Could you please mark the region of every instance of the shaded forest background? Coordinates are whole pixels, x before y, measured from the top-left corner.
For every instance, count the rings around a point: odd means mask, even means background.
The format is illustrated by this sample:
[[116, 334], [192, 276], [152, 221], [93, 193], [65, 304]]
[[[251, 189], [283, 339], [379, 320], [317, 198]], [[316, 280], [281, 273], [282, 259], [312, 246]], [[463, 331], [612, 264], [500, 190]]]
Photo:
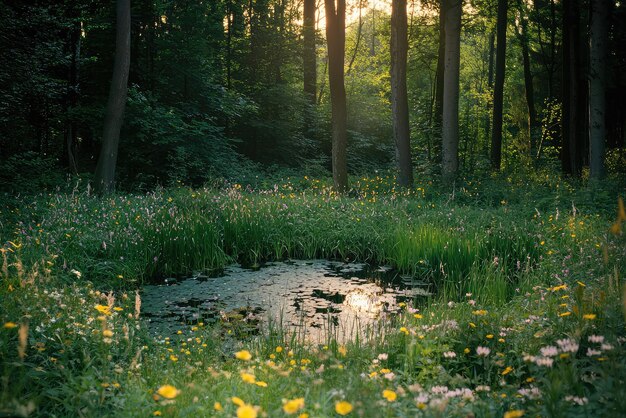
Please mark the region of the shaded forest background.
[[[128, 96], [121, 136], [116, 181], [126, 191], [180, 183], [200, 185], [224, 178], [245, 182], [277, 172], [328, 176], [331, 165], [331, 113], [323, 1], [316, 2], [315, 63], [304, 61], [303, 2], [298, 0], [255, 0], [175, 1], [134, 0], [131, 5], [131, 55]], [[115, 53], [115, 1], [60, 1], [2, 1], [0, 41], [0, 187], [6, 190], [36, 190], [64, 184], [68, 174], [92, 175], [98, 162], [104, 115]], [[590, 3], [586, 0], [512, 0], [508, 2], [506, 64], [503, 98], [502, 169], [544, 169], [584, 178], [589, 160], [588, 91]], [[391, 10], [383, 5], [357, 0], [348, 3], [345, 56], [345, 85], [347, 97], [348, 169], [354, 175], [395, 168], [396, 153], [392, 130], [390, 64]], [[490, 163], [497, 11], [496, 0], [474, 0], [464, 5], [462, 20], [459, 110], [459, 173], [487, 173]], [[440, 2], [434, 1], [409, 1], [407, 85], [413, 166], [417, 177], [435, 178], [440, 174], [442, 69]], [[607, 32], [606, 115], [606, 165], [609, 173], [626, 172], [626, 5], [610, 0]], [[579, 84], [578, 110], [574, 125], [562, 120], [563, 101], [569, 91], [563, 76], [576, 67], [573, 84]], [[303, 70], [307, 66], [315, 66], [314, 96], [305, 92]], [[563, 139], [565, 128], [578, 132], [575, 156]], [[573, 42], [576, 58], [564, 53], [564, 40]], [[564, 14], [565, 6], [574, 2], [575, 15]], [[575, 28], [572, 35], [564, 36], [564, 28]]]

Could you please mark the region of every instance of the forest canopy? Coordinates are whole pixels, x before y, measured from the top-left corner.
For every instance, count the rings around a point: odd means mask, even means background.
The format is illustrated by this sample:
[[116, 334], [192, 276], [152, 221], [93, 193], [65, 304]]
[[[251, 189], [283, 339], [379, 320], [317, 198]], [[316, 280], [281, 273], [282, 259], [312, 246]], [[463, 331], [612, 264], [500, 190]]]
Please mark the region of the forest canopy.
[[[115, 184], [125, 190], [183, 183], [197, 186], [222, 178], [245, 181], [262, 173], [286, 172], [327, 173], [333, 169], [331, 154], [336, 137], [331, 113], [332, 70], [345, 78], [345, 166], [352, 175], [394, 169], [404, 157], [405, 173], [434, 179], [441, 174], [463, 175], [495, 169], [546, 168], [577, 178], [612, 173], [624, 171], [626, 72], [625, 4], [609, 0], [459, 1], [338, 1], [346, 10], [336, 33], [329, 33], [327, 8], [321, 0], [277, 0], [155, 1], [137, 0], [130, 3], [128, 92], [120, 131]], [[5, 1], [2, 8], [0, 83], [0, 169], [3, 189], [52, 187], [64, 181], [66, 173], [93, 176], [102, 147], [103, 130], [116, 49], [116, 2], [107, 0], [83, 1]], [[406, 101], [406, 117], [396, 126], [395, 98]], [[345, 37], [334, 71], [332, 50], [336, 35]], [[394, 62], [404, 62], [404, 85], [394, 82]], [[446, 117], [444, 71], [457, 89], [447, 90], [451, 107]], [[458, 69], [444, 70], [458, 43]], [[396, 130], [407, 138], [402, 153], [396, 146]], [[393, 39], [406, 39], [406, 54], [394, 44]], [[444, 31], [460, 18], [458, 33]], [[392, 19], [392, 5], [405, 14]], [[394, 36], [405, 21], [405, 35]]]

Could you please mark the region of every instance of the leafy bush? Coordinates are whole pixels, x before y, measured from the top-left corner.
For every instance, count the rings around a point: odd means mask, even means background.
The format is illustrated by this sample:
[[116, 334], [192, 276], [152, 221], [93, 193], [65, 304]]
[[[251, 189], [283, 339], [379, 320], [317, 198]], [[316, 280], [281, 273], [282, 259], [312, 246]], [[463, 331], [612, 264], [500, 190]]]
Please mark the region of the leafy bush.
[[25, 152], [17, 154], [11, 156], [5, 160], [0, 160], [0, 190], [7, 192], [18, 193], [38, 193], [42, 191], [49, 190], [59, 187], [65, 184], [66, 177], [55, 158], [42, 156], [41, 154], [34, 152]]

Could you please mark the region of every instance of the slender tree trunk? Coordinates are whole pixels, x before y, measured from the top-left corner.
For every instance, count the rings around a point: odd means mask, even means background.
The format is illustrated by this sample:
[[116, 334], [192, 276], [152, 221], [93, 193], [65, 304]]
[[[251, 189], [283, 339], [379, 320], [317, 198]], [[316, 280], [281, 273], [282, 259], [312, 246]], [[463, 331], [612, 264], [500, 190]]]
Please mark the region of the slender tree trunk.
[[462, 0], [445, 0], [444, 4], [445, 22], [445, 55], [442, 123], [442, 175], [445, 181], [452, 182], [458, 174], [459, 118], [459, 92], [460, 58], [460, 41], [462, 6]]
[[326, 18], [326, 32], [328, 47], [328, 55], [329, 81], [331, 97], [332, 121], [332, 166], [334, 187], [337, 192], [344, 193], [348, 188], [347, 163], [347, 119], [346, 96], [344, 80], [345, 36], [345, 0], [337, 0], [337, 6], [334, 0], [325, 0]]
[[392, 0], [391, 29], [391, 94], [393, 125], [393, 130], [396, 147], [396, 157], [399, 171], [398, 180], [399, 185], [405, 187], [411, 186], [413, 182], [410, 142], [409, 119], [406, 74], [408, 44], [406, 0]]
[[493, 124], [491, 142], [491, 165], [493, 170], [499, 170], [501, 166], [502, 138], [503, 114], [503, 98], [505, 71], [506, 39], [507, 21], [507, 0], [498, 0], [496, 61], [493, 113]]
[[317, 104], [321, 104], [324, 94], [326, 86], [326, 82], [328, 70], [328, 53], [324, 59], [324, 68], [322, 74], [323, 74], [321, 83], [318, 95]]
[[316, 123], [315, 106], [317, 102], [317, 70], [316, 47], [315, 30], [316, 22], [315, 18], [316, 10], [316, 4], [315, 0], [304, 0], [303, 23], [303, 70], [304, 92], [308, 102], [305, 106], [303, 117], [305, 135], [309, 138], [316, 140]]
[[590, 177], [595, 180], [603, 178], [605, 174], [605, 165], [604, 167], [606, 135], [605, 113], [606, 99], [606, 62], [608, 37], [607, 33], [609, 0], [591, 0], [590, 51], [589, 92], [589, 111]]
[[522, 48], [523, 67], [525, 88], [525, 93], [529, 119], [528, 120], [530, 147], [530, 154], [531, 158], [535, 157], [537, 145], [537, 139], [541, 133], [536, 114], [535, 105], [533, 79], [531, 69], [528, 36], [528, 26], [527, 17], [525, 13], [524, 6], [519, 0], [518, 4], [520, 15], [520, 30], [517, 34]]
[[305, 94], [313, 106], [316, 102], [316, 93], [317, 71], [316, 56], [315, 33], [315, 0], [304, 0], [303, 33], [303, 67], [304, 89]]
[[[69, 112], [78, 105], [79, 95], [79, 69], [81, 42], [81, 23], [77, 16], [73, 16], [75, 20], [73, 23], [70, 35], [70, 39], [71, 59], [68, 77], [67, 108], [65, 113]], [[65, 156], [68, 169], [70, 173], [75, 174], [78, 172], [76, 162], [77, 129], [74, 117], [68, 115], [66, 123], [65, 142]]]
[[117, 0], [116, 11], [116, 45], [113, 72], [106, 109], [103, 132], [102, 146], [95, 174], [94, 183], [95, 190], [100, 193], [109, 193], [113, 191], [116, 164], [117, 160], [120, 131], [122, 124], [127, 95], [127, 89], [130, 61], [130, 0]]
[[155, 14], [155, 10], [153, 9], [150, 14], [151, 18], [149, 21], [147, 31], [147, 43], [148, 65], [148, 81], [147, 85], [151, 92], [155, 92], [155, 57], [156, 53], [155, 46], [155, 40], [157, 28], [158, 23], [160, 18]]
[[435, 93], [434, 116], [434, 132], [437, 132], [437, 139], [440, 139], [441, 135], [442, 121], [443, 103], [444, 81], [445, 51], [446, 40], [445, 33], [445, 10], [446, 12], [445, 0], [440, 0], [439, 29], [439, 34], [438, 57], [435, 81], [436, 85]]
[[232, 5], [231, 1], [228, 1], [226, 10], [227, 16], [226, 15], [227, 23], [226, 46], [226, 80], [227, 88], [230, 90], [232, 86], [232, 35], [234, 19], [234, 13], [232, 9]]
[[580, 133], [578, 129], [579, 105], [580, 95], [579, 88], [579, 67], [580, 63], [579, 50], [579, 29], [580, 11], [579, 0], [563, 0], [563, 73], [562, 136], [561, 159], [563, 173], [578, 177], [580, 173], [579, 140]]
[[286, 6], [284, 2], [286, 0], [280, 0], [275, 3], [273, 8], [274, 16], [273, 22], [274, 24], [273, 31], [276, 37], [274, 42], [272, 43], [272, 47], [274, 50], [274, 56], [271, 62], [272, 73], [272, 78], [275, 84], [280, 84], [283, 82], [282, 75], [282, 70], [284, 55], [284, 45], [286, 37], [285, 18], [285, 12]]
[[376, 12], [375, 7], [372, 7], [372, 28], [371, 37], [370, 52], [370, 56], [373, 56], [372, 57], [376, 55]]
[[550, 64], [548, 76], [548, 97], [554, 97], [554, 75], [556, 71], [556, 31], [558, 24], [556, 16], [556, 4], [555, 0], [550, 0]]
[[351, 71], [359, 49], [360, 43], [362, 36], [362, 29], [363, 25], [362, 16], [362, 4], [363, 0], [359, 0], [359, 17], [357, 31], [357, 37], [353, 53], [349, 63], [346, 71], [346, 75], [349, 75]]
[[488, 102], [486, 108], [486, 112], [484, 120], [484, 136], [485, 140], [484, 155], [488, 157], [489, 155], [489, 147], [491, 131], [491, 117], [493, 101], [492, 99], [493, 95], [494, 72], [495, 48], [495, 33], [492, 29], [489, 36], [489, 46], [488, 73], [487, 88], [491, 98]]

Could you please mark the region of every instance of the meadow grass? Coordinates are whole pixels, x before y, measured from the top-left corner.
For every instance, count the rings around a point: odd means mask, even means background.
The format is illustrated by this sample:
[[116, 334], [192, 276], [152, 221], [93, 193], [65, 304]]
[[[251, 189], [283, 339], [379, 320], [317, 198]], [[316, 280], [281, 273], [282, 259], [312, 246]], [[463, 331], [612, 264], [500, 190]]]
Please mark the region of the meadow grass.
[[[607, 215], [602, 203], [593, 211], [587, 194], [562, 182], [539, 182], [534, 187], [546, 189], [533, 200], [521, 196], [514, 179], [504, 179], [503, 192], [492, 193], [493, 185], [469, 181], [450, 195], [427, 183], [410, 190], [395, 190], [392, 178], [361, 178], [348, 198], [335, 195], [324, 181], [305, 178], [258, 190], [234, 184], [220, 189], [165, 189], [142, 195], [119, 195], [103, 199], [83, 193], [45, 195], [14, 203], [5, 218], [0, 287], [0, 414], [63, 416], [313, 416], [486, 416], [617, 416], [626, 410], [624, 344], [626, 340], [622, 302], [626, 248], [623, 235], [614, 227], [626, 219]], [[376, 337], [340, 344], [331, 338], [323, 344], [308, 344], [277, 325], [258, 337], [242, 338], [234, 323], [211, 326], [201, 323], [184, 325], [175, 336], [152, 337], [147, 331], [135, 289], [143, 283], [168, 276], [219, 270], [232, 261], [251, 266], [289, 258], [320, 258], [390, 264], [404, 273], [429, 282], [437, 295], [422, 306], [406, 305], [402, 313], [384, 320]], [[614, 194], [612, 213], [618, 204]]]

